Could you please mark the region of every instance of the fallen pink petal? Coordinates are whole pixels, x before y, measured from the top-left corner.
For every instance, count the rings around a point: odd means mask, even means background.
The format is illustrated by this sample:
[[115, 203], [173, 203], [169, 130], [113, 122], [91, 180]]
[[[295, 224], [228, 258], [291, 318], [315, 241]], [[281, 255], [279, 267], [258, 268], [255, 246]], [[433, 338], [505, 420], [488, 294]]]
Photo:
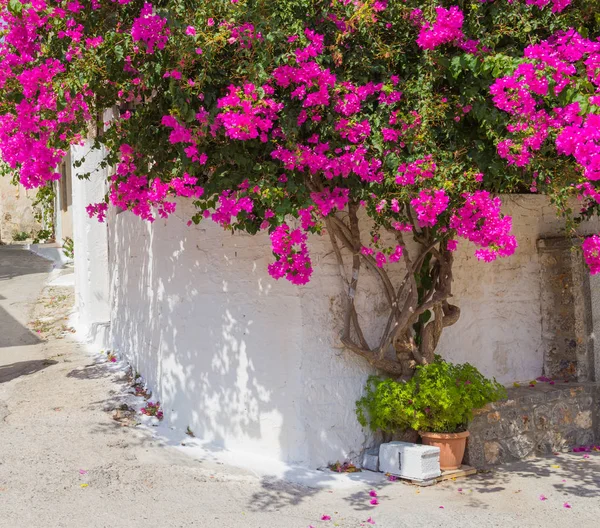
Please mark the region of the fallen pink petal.
[[567, 502], [566, 501], [563, 505], [563, 507], [567, 509], [571, 509], [571, 505]]
[[371, 505], [378, 505], [379, 503], [377, 499], [375, 498], [373, 498], [370, 502]]
[[327, 515], [323, 515], [321, 518], [322, 521], [327, 521], [331, 520], [331, 516]]
[[374, 525], [376, 524], [374, 520], [370, 517], [369, 517], [366, 522], [370, 524]]
[[377, 497], [377, 492], [375, 490], [371, 490], [369, 493], [370, 496], [373, 497]]
[[546, 499], [548, 498], [544, 495], [540, 495], [539, 498], [539, 500], [544, 501], [548, 500]]

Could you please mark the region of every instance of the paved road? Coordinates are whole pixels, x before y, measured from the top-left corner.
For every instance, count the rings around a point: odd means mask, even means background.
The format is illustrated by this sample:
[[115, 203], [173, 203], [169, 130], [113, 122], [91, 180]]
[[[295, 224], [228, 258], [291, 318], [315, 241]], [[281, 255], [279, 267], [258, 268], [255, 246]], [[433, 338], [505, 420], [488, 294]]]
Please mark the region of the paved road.
[[[378, 488], [380, 505], [370, 506], [367, 486], [350, 489], [313, 489], [255, 475], [206, 460], [195, 460], [157, 441], [148, 430], [114, 421], [112, 409], [127, 388], [127, 382], [89, 354], [82, 346], [64, 337], [65, 320], [74, 296], [69, 288], [44, 287], [51, 267], [45, 261], [18, 248], [0, 247], [0, 527], [70, 528], [123, 527], [298, 528], [338, 526], [345, 528], [367, 526], [369, 517], [380, 527], [524, 527], [575, 526], [582, 528], [600, 526], [600, 456], [594, 455], [585, 460], [582, 455], [567, 455], [509, 466], [496, 472], [420, 490], [402, 483], [389, 483]], [[320, 521], [323, 514], [332, 516], [332, 521]]]

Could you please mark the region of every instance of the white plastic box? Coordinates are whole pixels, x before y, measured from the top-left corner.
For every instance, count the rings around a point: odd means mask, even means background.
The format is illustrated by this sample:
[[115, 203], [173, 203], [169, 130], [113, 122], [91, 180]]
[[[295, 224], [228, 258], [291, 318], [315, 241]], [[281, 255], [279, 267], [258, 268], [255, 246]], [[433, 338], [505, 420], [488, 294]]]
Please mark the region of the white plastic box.
[[394, 442], [381, 444], [379, 454], [379, 470], [382, 472], [408, 479], [425, 481], [439, 477], [441, 473], [439, 460], [440, 456], [440, 449], [436, 447], [397, 441], [396, 441]]

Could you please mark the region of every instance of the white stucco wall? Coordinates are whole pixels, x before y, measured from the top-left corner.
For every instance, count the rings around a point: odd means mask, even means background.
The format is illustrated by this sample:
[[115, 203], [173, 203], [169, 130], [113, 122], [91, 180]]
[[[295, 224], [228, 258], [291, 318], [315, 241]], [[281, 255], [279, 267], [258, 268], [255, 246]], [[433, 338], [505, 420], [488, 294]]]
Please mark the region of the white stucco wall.
[[[128, 213], [112, 214], [109, 220], [111, 285], [111, 345], [126, 356], [149, 383], [164, 406], [166, 420], [183, 431], [188, 425], [198, 437], [219, 447], [265, 455], [312, 467], [355, 456], [369, 441], [355, 419], [354, 405], [371, 370], [363, 360], [341, 348], [337, 338], [340, 327], [339, 299], [340, 284], [336, 262], [326, 239], [313, 238], [310, 245], [315, 271], [310, 284], [302, 288], [269, 278], [266, 268], [271, 259], [268, 237], [226, 233], [210, 221], [189, 228], [185, 225], [192, 211], [184, 201], [172, 218], [148, 224]], [[471, 244], [460, 242], [455, 265], [454, 301], [462, 308], [461, 320], [444, 334], [438, 351], [452, 362], [471, 362], [486, 374], [505, 382], [535, 378], [542, 373], [543, 353], [541, 341], [540, 282], [536, 242], [539, 237], [560, 234], [560, 222], [544, 197], [518, 196], [505, 199], [505, 212], [512, 215], [519, 248], [513, 257], [489, 264], [476, 261]], [[374, 336], [382, 323], [377, 309], [386, 307], [382, 298], [369, 298], [370, 305], [377, 307], [364, 315], [364, 327]]]
[[[544, 196], [528, 195], [512, 195], [503, 198], [503, 212], [513, 217], [513, 232], [517, 236], [519, 247], [513, 256], [490, 263], [479, 262], [473, 255], [473, 248], [468, 242], [460, 242], [455, 265], [453, 291], [456, 302], [461, 308], [461, 318], [456, 325], [445, 330], [438, 348], [440, 354], [454, 362], [470, 362], [488, 376], [494, 376], [503, 383], [532, 380], [540, 375], [543, 363], [540, 300], [541, 284], [539, 263], [536, 243], [537, 239], [561, 235], [564, 222], [557, 217], [556, 210]], [[599, 226], [596, 222], [581, 226], [580, 233], [587, 234], [600, 231]]]
[[[99, 165], [104, 156], [103, 151], [91, 150], [91, 142], [87, 141], [84, 145], [72, 147], [71, 156], [73, 162], [86, 158], [81, 168], [73, 168], [72, 186], [73, 200], [73, 228], [76, 304], [79, 330], [91, 341], [103, 346], [107, 343], [110, 317], [109, 300], [109, 283], [107, 226], [94, 219], [89, 219], [85, 207], [91, 203], [96, 203], [103, 200], [106, 192], [106, 169], [100, 169]], [[80, 180], [75, 174], [91, 172], [90, 180]]]
[[183, 431], [188, 425], [199, 438], [228, 449], [250, 452], [307, 465], [316, 465], [358, 454], [365, 438], [354, 416], [354, 401], [359, 397], [369, 370], [361, 360], [338, 347], [334, 330], [335, 311], [330, 310], [339, 287], [336, 264], [323, 250], [315, 252], [315, 275], [309, 286], [299, 289], [283, 281], [272, 281], [266, 270], [271, 254], [268, 236], [229, 235], [210, 221], [188, 229], [189, 209], [184, 206], [167, 221], [158, 220], [151, 225], [123, 212], [110, 220], [112, 321], [111, 332], [113, 347], [128, 358], [148, 382], [165, 408], [166, 420]]

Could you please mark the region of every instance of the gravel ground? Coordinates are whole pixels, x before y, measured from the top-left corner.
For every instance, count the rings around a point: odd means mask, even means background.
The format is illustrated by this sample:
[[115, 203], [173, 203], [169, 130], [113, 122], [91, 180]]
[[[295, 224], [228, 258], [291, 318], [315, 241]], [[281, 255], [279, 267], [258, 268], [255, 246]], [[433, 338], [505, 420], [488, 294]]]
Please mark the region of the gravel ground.
[[[351, 487], [308, 487], [204, 459], [192, 458], [157, 438], [150, 427], [137, 426], [138, 416], [117, 410], [129, 383], [126, 377], [73, 340], [66, 319], [74, 296], [70, 287], [47, 287], [50, 264], [20, 248], [0, 246], [0, 527], [131, 527], [302, 528], [371, 526], [369, 519], [380, 527], [487, 527], [498, 526], [545, 527], [558, 524], [592, 528], [600, 526], [600, 455], [567, 454], [510, 465], [496, 471], [420, 489], [400, 482], [377, 484], [379, 505], [370, 505], [369, 491], [373, 486], [358, 482]], [[320, 521], [323, 515], [331, 515], [331, 521]]]

